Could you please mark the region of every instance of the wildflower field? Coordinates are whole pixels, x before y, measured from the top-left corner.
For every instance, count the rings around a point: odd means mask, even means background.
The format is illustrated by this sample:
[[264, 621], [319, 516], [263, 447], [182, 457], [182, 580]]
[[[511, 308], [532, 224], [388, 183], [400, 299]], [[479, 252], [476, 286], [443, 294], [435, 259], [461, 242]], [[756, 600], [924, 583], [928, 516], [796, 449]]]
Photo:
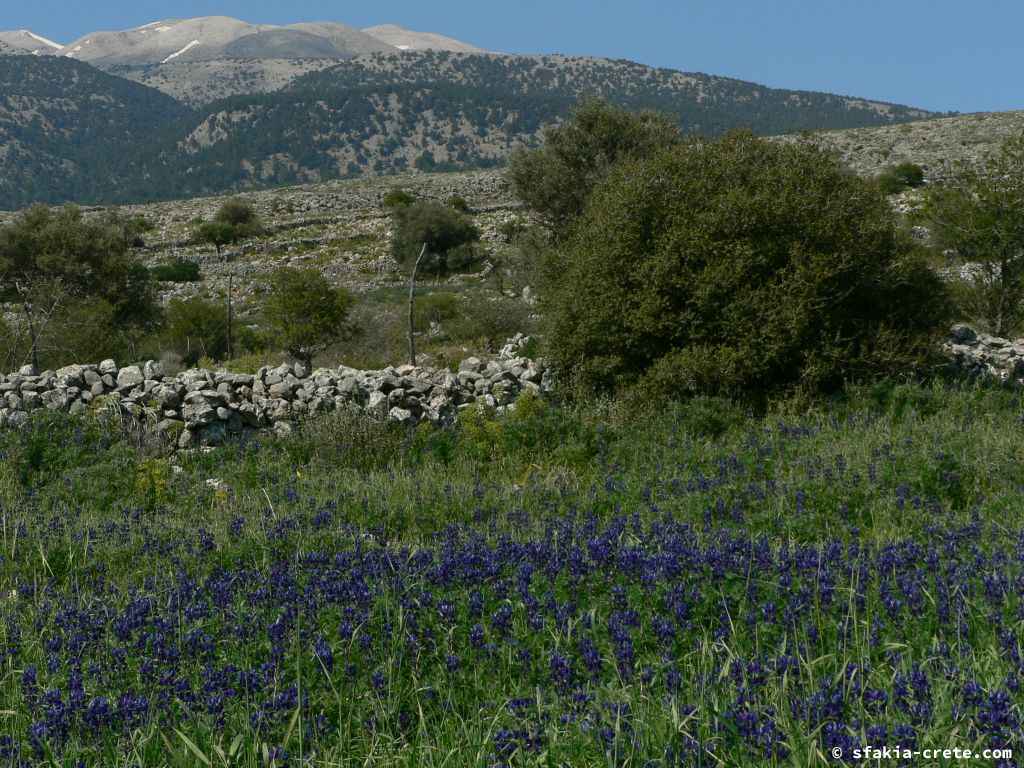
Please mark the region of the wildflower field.
[[[336, 414], [288, 438], [264, 438], [186, 457], [154, 456], [106, 425], [51, 415], [0, 437], [0, 760], [3, 766], [763, 766], [864, 765], [852, 755], [860, 746], [1017, 751], [976, 765], [1024, 764], [1020, 679], [1024, 672], [1024, 415], [1019, 394], [985, 387], [885, 383], [812, 408], [781, 404], [760, 415], [710, 399], [644, 413], [615, 404], [567, 405], [527, 399], [514, 414], [465, 417], [451, 429], [406, 431]], [[963, 765], [963, 760], [895, 759], [885, 765]]]

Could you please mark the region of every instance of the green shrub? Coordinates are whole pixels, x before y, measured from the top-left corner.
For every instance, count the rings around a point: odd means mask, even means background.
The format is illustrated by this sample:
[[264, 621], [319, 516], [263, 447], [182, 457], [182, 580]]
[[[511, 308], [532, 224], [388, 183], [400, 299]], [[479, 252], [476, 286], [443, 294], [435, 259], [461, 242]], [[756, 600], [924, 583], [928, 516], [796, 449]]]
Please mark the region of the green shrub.
[[485, 292], [478, 292], [462, 299], [458, 318], [450, 323], [452, 334], [460, 338], [478, 343], [488, 352], [495, 352], [505, 343], [506, 339], [519, 332], [528, 332], [530, 325], [530, 308], [520, 300]]
[[545, 128], [545, 145], [537, 150], [522, 150], [513, 155], [508, 164], [508, 176], [515, 194], [526, 206], [536, 212], [545, 225], [560, 239], [569, 232], [574, 221], [585, 209], [593, 188], [618, 161], [650, 156], [677, 142], [679, 127], [669, 119], [652, 111], [637, 114], [612, 106], [598, 97], [582, 100], [574, 110], [570, 122]]
[[156, 280], [171, 282], [193, 282], [201, 280], [200, 266], [197, 262], [187, 259], [180, 259], [152, 267], [149, 274]]
[[897, 165], [890, 166], [879, 175], [876, 180], [883, 193], [889, 195], [901, 192], [907, 189], [921, 186], [924, 182], [923, 168], [915, 163], [907, 162]]
[[415, 298], [413, 325], [415, 331], [420, 332], [428, 331], [433, 323], [439, 323], [457, 317], [459, 313], [459, 300], [454, 294], [447, 292], [437, 292]]
[[383, 197], [381, 203], [384, 208], [397, 208], [405, 206], [415, 202], [415, 198], [410, 194], [399, 188], [394, 188]]
[[948, 254], [961, 264], [972, 264], [976, 266], [962, 282], [960, 310], [975, 323], [998, 336], [1007, 336], [1024, 330], [1024, 174], [1024, 134], [1005, 140], [999, 150], [977, 164], [959, 163], [956, 174], [944, 183], [929, 187], [921, 215], [929, 225], [935, 249], [944, 255]]
[[344, 288], [332, 286], [320, 272], [312, 268], [302, 269], [283, 267], [270, 274], [268, 295], [263, 308], [263, 316], [270, 335], [282, 349], [312, 369], [314, 358], [335, 342], [354, 332], [354, 328], [347, 320], [355, 300], [351, 292]]
[[813, 393], [840, 387], [846, 381], [928, 370], [948, 315], [945, 288], [897, 226], [891, 207], [875, 185], [841, 168], [833, 157], [805, 142], [781, 146], [739, 131], [716, 141], [694, 141], [653, 158], [621, 164], [599, 185], [574, 237], [556, 264], [562, 275], [543, 296], [549, 360], [566, 375], [588, 388], [616, 391], [642, 384], [653, 395], [673, 397], [697, 394], [760, 397], [791, 391]]
[[470, 213], [470, 207], [465, 198], [459, 195], [455, 195], [447, 200], [447, 205], [457, 211], [463, 213]]
[[405, 205], [393, 208], [392, 213], [395, 223], [395, 232], [392, 244], [392, 254], [402, 265], [412, 268], [424, 243], [428, 247], [420, 266], [424, 273], [440, 275], [466, 269], [478, 261], [475, 245], [481, 235], [468, 216], [447, 206], [429, 202], [413, 202]]
[[226, 306], [203, 299], [195, 298], [186, 301], [176, 298], [171, 300], [167, 313], [163, 336], [170, 347], [181, 356], [183, 364], [189, 366], [195, 365], [202, 357], [218, 360], [223, 359], [227, 351], [227, 321]]

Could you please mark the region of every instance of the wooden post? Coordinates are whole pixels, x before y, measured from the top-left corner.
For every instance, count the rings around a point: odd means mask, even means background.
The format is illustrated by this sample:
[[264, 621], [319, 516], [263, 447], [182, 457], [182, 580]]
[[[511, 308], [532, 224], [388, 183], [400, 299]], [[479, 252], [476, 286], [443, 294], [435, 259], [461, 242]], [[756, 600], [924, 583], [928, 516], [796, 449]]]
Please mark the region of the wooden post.
[[409, 298], [408, 323], [408, 330], [409, 352], [410, 365], [415, 366], [416, 362], [413, 321], [414, 309], [414, 294], [416, 275], [419, 265], [426, 251], [427, 245], [425, 242], [414, 264], [410, 281]]
[[227, 297], [227, 360], [233, 359], [232, 334], [232, 299], [233, 277], [233, 268], [229, 273]]

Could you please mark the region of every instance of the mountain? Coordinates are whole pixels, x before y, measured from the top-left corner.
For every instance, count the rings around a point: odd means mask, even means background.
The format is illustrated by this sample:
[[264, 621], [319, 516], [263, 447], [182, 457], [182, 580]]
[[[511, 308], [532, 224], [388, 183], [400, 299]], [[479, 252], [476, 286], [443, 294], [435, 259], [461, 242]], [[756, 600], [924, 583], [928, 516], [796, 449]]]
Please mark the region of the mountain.
[[[19, 32], [0, 33], [0, 52], [27, 52], [33, 45], [38, 51], [84, 61], [125, 78], [154, 87], [194, 107], [236, 94], [267, 92], [280, 89], [306, 72], [318, 70], [357, 56], [378, 52], [396, 52], [402, 49], [428, 50], [481, 51], [477, 47], [441, 35], [411, 31], [390, 24], [363, 30], [335, 22], [308, 22], [282, 26], [250, 23], [226, 16], [208, 16], [188, 19], [168, 19], [125, 30], [91, 32], [62, 47], [53, 43], [43, 49], [41, 38], [34, 39]], [[5, 48], [6, 36], [12, 40]]]
[[[282, 26], [250, 23], [226, 16], [207, 16], [188, 19], [169, 19], [115, 32], [98, 31], [89, 33], [63, 47], [35, 37], [35, 45], [48, 44], [46, 52], [88, 62], [100, 67], [161, 65], [173, 62], [190, 62], [229, 59], [345, 59], [372, 52], [403, 50], [445, 50], [465, 52], [483, 52], [479, 48], [439, 34], [413, 31], [394, 25], [381, 25], [362, 30], [344, 24], [329, 22], [311, 22]], [[0, 41], [7, 35], [17, 35], [22, 33], [0, 33]], [[19, 40], [27, 48], [26, 39]]]
[[400, 50], [434, 50], [473, 53], [484, 53], [482, 49], [442, 35], [425, 32], [410, 31], [399, 26], [390, 24], [385, 24], [366, 28], [362, 31]]
[[47, 39], [28, 30], [14, 30], [0, 32], [0, 53], [11, 54], [25, 54], [48, 55], [55, 53], [62, 48], [60, 44]]
[[779, 90], [731, 79], [652, 68], [629, 62], [562, 56], [523, 57], [429, 51], [366, 55], [304, 76], [282, 90], [267, 94], [236, 96], [212, 104], [196, 112], [189, 129], [138, 160], [144, 176], [161, 179], [168, 194], [186, 196], [410, 170], [458, 170], [499, 165], [518, 147], [538, 145], [544, 125], [566, 118], [582, 94], [599, 94], [613, 103], [633, 109], [653, 108], [678, 120], [687, 134], [715, 135], [739, 126], [764, 134], [890, 124], [933, 116], [921, 110], [827, 94]]
[[365, 53], [395, 49], [377, 38], [348, 25], [324, 22], [298, 24], [285, 27], [253, 24], [226, 16], [207, 16], [188, 19], [173, 19], [155, 22], [128, 30], [90, 33], [60, 49], [57, 54], [104, 67], [123, 65], [140, 66], [225, 59], [306, 59], [327, 58], [344, 59]]
[[86, 64], [54, 56], [0, 55], [0, 208], [18, 208], [37, 200], [54, 203], [69, 200], [87, 201], [101, 198], [119, 185], [124, 169], [125, 150], [146, 147], [167, 124], [185, 117], [189, 111], [177, 101], [157, 91], [108, 74]]
[[[798, 131], [883, 126], [935, 116], [914, 108], [831, 94], [773, 89], [742, 81], [591, 57], [519, 56], [441, 51], [380, 51], [346, 59], [226, 59], [183, 62], [202, 42], [164, 64], [109, 66], [116, 74], [147, 72], [168, 90], [204, 87], [202, 81], [238, 94], [192, 110], [163, 94], [65, 56], [0, 56], [0, 208], [16, 207], [31, 201], [134, 202], [248, 190], [269, 186], [416, 170], [458, 170], [501, 165], [518, 147], [538, 145], [544, 125], [564, 119], [582, 95], [596, 94], [627, 109], [655, 109], [677, 120], [686, 134], [716, 135], [739, 126], [767, 135]], [[251, 32], [229, 20], [233, 38], [222, 46], [247, 46], [246, 39], [274, 32], [260, 50], [286, 48], [314, 33], [320, 40], [350, 32], [320, 24]], [[133, 35], [135, 55], [159, 56], [203, 29], [191, 24], [176, 31], [169, 21]], [[109, 40], [88, 38], [72, 47], [111, 57]], [[231, 37], [213, 22], [205, 42]], [[155, 49], [147, 36], [172, 34]]]

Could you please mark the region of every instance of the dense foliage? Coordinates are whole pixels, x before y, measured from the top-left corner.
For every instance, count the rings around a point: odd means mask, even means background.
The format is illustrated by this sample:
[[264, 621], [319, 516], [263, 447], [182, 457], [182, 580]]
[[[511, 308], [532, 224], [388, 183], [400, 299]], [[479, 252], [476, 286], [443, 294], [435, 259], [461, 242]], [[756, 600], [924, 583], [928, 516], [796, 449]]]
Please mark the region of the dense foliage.
[[924, 171], [920, 165], [910, 162], [906, 162], [889, 166], [876, 178], [884, 194], [894, 194], [905, 191], [909, 188], [915, 188], [921, 186], [924, 182]]
[[333, 287], [316, 269], [281, 267], [271, 274], [268, 281], [268, 294], [262, 309], [264, 324], [274, 341], [292, 356], [305, 363], [308, 369], [312, 370], [313, 359], [331, 344], [353, 331], [347, 322], [354, 300], [352, 293], [342, 287]]
[[425, 244], [426, 248], [420, 264], [423, 274], [443, 275], [447, 273], [466, 269], [480, 260], [475, 245], [481, 235], [470, 217], [450, 206], [426, 201], [414, 201], [409, 203], [393, 206], [391, 214], [395, 225], [391, 248], [392, 254], [398, 262], [411, 269]]
[[68, 204], [56, 210], [38, 204], [25, 209], [9, 224], [0, 229], [0, 289], [6, 301], [14, 302], [20, 311], [19, 325], [11, 328], [12, 336], [5, 340], [6, 364], [32, 362], [44, 366], [63, 363], [76, 355], [97, 360], [122, 352], [161, 317], [155, 289], [147, 269], [131, 255], [121, 218], [107, 216], [87, 221], [78, 207]]
[[178, 259], [162, 264], [156, 265], [149, 270], [151, 276], [157, 280], [169, 282], [195, 282], [201, 279], [200, 265], [196, 261], [189, 259]]
[[838, 388], [846, 381], [927, 370], [946, 316], [943, 285], [895, 225], [893, 211], [875, 185], [842, 169], [832, 157], [807, 143], [782, 145], [739, 132], [715, 141], [693, 141], [653, 158], [619, 164], [599, 185], [571, 243], [551, 259], [560, 277], [545, 294], [546, 338], [553, 363], [585, 385], [611, 391], [643, 381], [662, 396], [692, 394], [741, 394], [758, 397], [789, 390], [816, 392]]
[[615, 163], [625, 160], [650, 157], [678, 142], [679, 127], [669, 119], [652, 112], [637, 114], [615, 107], [600, 99], [586, 99], [574, 109], [568, 122], [544, 129], [544, 146], [534, 151], [520, 150], [509, 160], [508, 177], [517, 198], [537, 214], [555, 234], [564, 235], [578, 216], [584, 211], [593, 188]]
[[202, 357], [211, 360], [223, 360], [228, 349], [226, 306], [222, 304], [199, 298], [185, 300], [173, 298], [168, 306], [165, 323], [161, 331], [161, 342], [179, 355], [183, 363], [189, 366], [195, 365]]
[[1002, 337], [1024, 331], [1024, 135], [1008, 138], [996, 153], [989, 156], [979, 165], [961, 165], [954, 177], [929, 188], [923, 212], [938, 248], [955, 257], [958, 266], [966, 267], [963, 281], [966, 287], [964, 309], [971, 320]]
[[[398, 766], [557, 765], [774, 766], [815, 765], [838, 748], [857, 766], [851, 750], [865, 744], [907, 748], [1018, 749], [1022, 741], [1020, 621], [1024, 610], [1019, 455], [1023, 423], [1019, 396], [996, 390], [884, 385], [798, 417], [788, 405], [757, 419], [714, 399], [633, 415], [592, 403], [577, 411], [535, 400], [504, 416], [471, 413], [448, 431], [408, 432], [342, 413], [309, 425], [288, 440], [272, 438], [164, 460], [146, 457], [95, 424], [55, 414], [25, 430], [0, 432], [0, 547], [0, 646], [4, 710], [0, 760], [5, 765], [162, 766], [379, 765]], [[1003, 768], [1019, 765], [1019, 757], [984, 761]]]

